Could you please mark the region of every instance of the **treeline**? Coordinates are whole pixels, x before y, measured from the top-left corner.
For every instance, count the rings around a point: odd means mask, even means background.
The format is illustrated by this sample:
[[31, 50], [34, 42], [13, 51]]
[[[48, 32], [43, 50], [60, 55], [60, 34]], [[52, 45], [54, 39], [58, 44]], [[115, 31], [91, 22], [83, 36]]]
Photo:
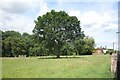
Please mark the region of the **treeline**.
[[92, 52], [94, 48], [95, 42], [93, 38], [91, 37], [87, 37], [85, 36], [83, 31], [81, 31], [80, 21], [78, 20], [76, 16], [69, 16], [66, 12], [62, 11], [57, 12], [53, 10], [51, 12], [47, 12], [45, 15], [41, 16], [39, 16], [35, 22], [35, 27], [32, 34], [31, 35], [27, 33], [20, 34], [19, 32], [15, 31], [1, 31], [2, 35], [2, 44], [1, 42], [2, 48], [2, 56], [5, 57], [12, 57], [21, 55], [32, 56], [38, 56], [53, 55], [57, 55], [57, 57], [60, 57], [60, 55], [88, 55], [92, 54]]
[[5, 57], [11, 57], [21, 55], [25, 55], [29, 56], [30, 55], [29, 52], [29, 48], [34, 46], [33, 36], [27, 33], [23, 33], [22, 36], [19, 32], [15, 31], [4, 31], [6, 32], [1, 31], [2, 35], [2, 56]]
[[[37, 42], [35, 36], [33, 34], [31, 35], [27, 33], [20, 34], [19, 32], [15, 31], [4, 31], [6, 32], [1, 31], [2, 35], [2, 56], [5, 57], [12, 57], [16, 56], [16, 57], [20, 55], [33, 56], [38, 56], [53, 55], [57, 55], [53, 52], [55, 51], [51, 51], [46, 48], [42, 46], [42, 44]], [[82, 40], [76, 40], [76, 42], [75, 43], [71, 42], [66, 42], [63, 47], [62, 47], [60, 51], [61, 51], [61, 55], [76, 55], [91, 54], [93, 49], [93, 43], [94, 39], [92, 38], [86, 37]], [[81, 43], [84, 43], [84, 45], [81, 45]]]

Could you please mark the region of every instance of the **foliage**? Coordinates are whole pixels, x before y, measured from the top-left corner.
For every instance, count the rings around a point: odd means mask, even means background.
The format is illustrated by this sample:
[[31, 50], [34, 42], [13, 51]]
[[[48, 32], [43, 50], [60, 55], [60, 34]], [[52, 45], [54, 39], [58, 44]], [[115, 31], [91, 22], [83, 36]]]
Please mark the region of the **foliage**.
[[80, 22], [77, 18], [76, 16], [69, 16], [66, 12], [62, 11], [57, 12], [53, 10], [50, 11], [52, 12], [48, 12], [42, 16], [39, 16], [35, 22], [35, 27], [33, 30], [33, 34], [24, 33], [22, 34], [16, 31], [10, 30], [12, 31], [0, 31], [2, 34], [2, 40], [0, 43], [2, 46], [2, 56], [5, 57], [12, 57], [21, 55], [32, 56], [38, 56], [53, 55], [57, 55], [57, 59], [58, 57], [59, 59], [60, 55], [90, 55], [92, 52], [94, 48], [95, 42], [93, 38], [85, 36], [83, 31], [81, 29]]
[[70, 43], [71, 42], [66, 42], [63, 46], [61, 50], [61, 54], [64, 55], [66, 55], [67, 58], [67, 55], [73, 55], [74, 51], [74, 46], [72, 42]]
[[25, 43], [28, 41], [25, 36], [23, 37], [19, 32], [13, 31], [5, 31], [4, 33], [3, 31], [2, 38], [2, 56], [6, 56], [11, 57], [21, 55], [27, 55], [28, 53], [26, 47], [27, 47], [31, 46], [27, 44], [29, 43]]
[[[13, 31], [5, 31], [4, 33], [3, 31], [2, 38], [2, 49], [3, 49], [2, 53], [3, 51], [2, 55], [5, 56], [11, 56], [11, 57], [18, 54], [19, 52], [21, 54], [23, 51], [23, 46], [24, 45], [21, 40], [18, 38], [22, 36], [21, 35], [19, 32]], [[23, 44], [23, 45], [22, 45], [22, 44]]]
[[85, 44], [84, 44], [82, 49], [84, 50], [80, 53], [82, 54], [85, 55], [88, 54], [86, 55], [91, 55], [94, 49], [95, 43], [94, 39], [92, 37], [88, 38], [90, 37], [86, 37], [83, 39]]
[[112, 49], [108, 49], [106, 52], [106, 54], [110, 54], [110, 55], [115, 51]]
[[53, 10], [50, 11], [52, 12], [47, 12], [45, 15], [41, 16], [39, 16], [35, 22], [35, 27], [33, 31], [36, 36], [37, 34], [37, 39], [39, 39], [39, 40], [42, 44], [44, 46], [50, 51], [48, 52], [52, 52], [53, 49], [55, 54], [56, 52], [57, 57], [60, 57], [60, 52], [61, 52], [60, 50], [62, 49], [63, 45], [65, 45], [66, 42], [74, 42], [76, 38], [81, 38], [81, 40], [84, 36], [83, 32], [81, 31], [80, 22], [77, 18], [78, 17], [73, 16], [69, 16], [66, 12], [62, 11], [57, 12]]

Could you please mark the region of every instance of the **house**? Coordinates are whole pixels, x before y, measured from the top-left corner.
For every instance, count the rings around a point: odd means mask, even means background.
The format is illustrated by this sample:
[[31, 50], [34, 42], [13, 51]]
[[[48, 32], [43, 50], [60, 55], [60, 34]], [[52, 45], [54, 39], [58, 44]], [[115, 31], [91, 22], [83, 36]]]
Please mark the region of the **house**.
[[100, 55], [104, 54], [103, 49], [101, 48], [96, 48], [93, 54], [94, 55]]
[[96, 48], [93, 54], [94, 55], [104, 55], [107, 51], [107, 49], [103, 47], [99, 47], [101, 48]]

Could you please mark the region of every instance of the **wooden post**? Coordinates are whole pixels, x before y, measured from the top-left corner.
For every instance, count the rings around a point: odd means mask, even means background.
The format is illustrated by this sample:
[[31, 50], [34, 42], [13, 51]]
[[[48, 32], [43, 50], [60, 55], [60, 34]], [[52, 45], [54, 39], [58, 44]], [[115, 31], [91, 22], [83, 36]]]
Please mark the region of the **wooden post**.
[[119, 52], [120, 48], [120, 33], [119, 35], [120, 31], [120, 0], [118, 3], [118, 33], [117, 31], [118, 35], [118, 47], [117, 60], [117, 71], [116, 75], [118, 76], [116, 76], [117, 80], [120, 80], [120, 50]]
[[[117, 51], [117, 72], [116, 72], [116, 80], [120, 80], [120, 45], [119, 44], [120, 44], [120, 40], [119, 40], [120, 39], [120, 34], [119, 34], [120, 32], [117, 32], [118, 35], [118, 51]], [[118, 23], [120, 23], [120, 21], [118, 20]], [[120, 29], [118, 28], [118, 31], [120, 31]], [[120, 3], [119, 3], [120, 4]], [[120, 5], [119, 6], [120, 6]], [[119, 26], [119, 25], [118, 25]]]
[[111, 72], [115, 74], [116, 74], [117, 64], [117, 54], [115, 53], [114, 52], [111, 56]]
[[116, 76], [117, 74], [116, 78], [117, 76], [117, 80], [120, 80], [120, 53], [118, 53], [118, 55], [117, 59], [118, 57], [117, 62], [117, 71]]

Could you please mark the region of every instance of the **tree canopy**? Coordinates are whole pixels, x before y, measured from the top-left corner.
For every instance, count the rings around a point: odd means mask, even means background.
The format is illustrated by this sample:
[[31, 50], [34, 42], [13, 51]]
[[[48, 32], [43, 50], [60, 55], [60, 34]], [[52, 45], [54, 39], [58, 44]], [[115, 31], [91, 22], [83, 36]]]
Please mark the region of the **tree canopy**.
[[[84, 31], [81, 31], [80, 21], [78, 20], [76, 16], [69, 16], [66, 12], [62, 11], [57, 12], [53, 10], [50, 11], [52, 12], [48, 12], [44, 15], [43, 16], [39, 16], [35, 22], [35, 27], [33, 31], [34, 35], [37, 35], [38, 40], [43, 44], [41, 45], [46, 47], [44, 48], [46, 48], [50, 51], [48, 52], [52, 52], [53, 49], [54, 53], [56, 53], [57, 57], [60, 57], [60, 53], [63, 46], [66, 45], [67, 42], [71, 43], [72, 41], [73, 43], [77, 42], [78, 39], [79, 42], [82, 41], [85, 36], [83, 32]], [[81, 46], [82, 43], [79, 44], [79, 46], [80, 44], [79, 48], [83, 46]], [[79, 50], [77, 49], [76, 49], [77, 51]]]
[[58, 59], [60, 56], [61, 55], [81, 55], [92, 54], [92, 52], [94, 48], [95, 42], [93, 38], [85, 36], [84, 32], [82, 30], [80, 25], [80, 21], [78, 20], [76, 16], [69, 16], [65, 11], [61, 11], [57, 12], [57, 11], [52, 10], [41, 16], [38, 16], [37, 20], [35, 20], [35, 26], [33, 30], [33, 34], [24, 33], [22, 34], [16, 31], [1, 31], [2, 35], [2, 56], [11, 56], [9, 57], [21, 55], [32, 56], [39, 56], [52, 55], [56, 55]]

